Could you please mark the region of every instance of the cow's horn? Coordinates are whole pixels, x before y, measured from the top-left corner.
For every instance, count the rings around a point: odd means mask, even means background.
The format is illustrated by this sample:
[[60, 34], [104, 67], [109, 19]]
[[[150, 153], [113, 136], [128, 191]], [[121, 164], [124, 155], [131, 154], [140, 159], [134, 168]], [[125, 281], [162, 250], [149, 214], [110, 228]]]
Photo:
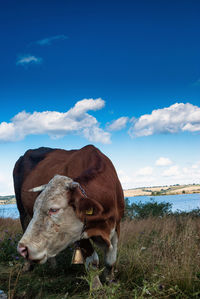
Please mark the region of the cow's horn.
[[30, 192], [39, 192], [44, 190], [46, 186], [46, 185], [47, 184], [36, 187], [33, 188], [28, 190]]

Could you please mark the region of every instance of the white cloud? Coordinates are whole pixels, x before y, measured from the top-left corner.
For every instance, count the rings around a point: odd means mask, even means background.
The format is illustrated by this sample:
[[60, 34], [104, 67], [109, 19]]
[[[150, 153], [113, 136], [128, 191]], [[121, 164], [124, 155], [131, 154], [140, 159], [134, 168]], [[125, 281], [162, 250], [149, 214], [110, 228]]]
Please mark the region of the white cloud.
[[179, 176], [180, 174], [179, 167], [177, 165], [173, 165], [175, 166], [172, 166], [164, 171], [162, 174], [164, 176]]
[[140, 169], [139, 168], [138, 175], [144, 176], [149, 175], [151, 175], [153, 172], [153, 168], [148, 166]]
[[55, 41], [62, 40], [66, 40], [68, 37], [67, 36], [62, 34], [63, 35], [59, 35], [53, 36], [39, 40], [35, 42], [37, 44], [42, 46], [46, 45], [50, 45]]
[[192, 164], [192, 167], [191, 165], [192, 169], [200, 169], [200, 161], [195, 162], [197, 163]]
[[19, 65], [26, 66], [30, 64], [38, 64], [42, 63], [42, 58], [36, 57], [32, 55], [28, 54], [21, 56], [19, 56], [17, 60], [16, 65]]
[[123, 186], [128, 184], [132, 183], [132, 180], [130, 176], [124, 171], [120, 169], [117, 171], [117, 175], [118, 174], [121, 184], [122, 183]]
[[110, 133], [106, 132], [98, 126], [100, 125], [95, 117], [94, 117], [86, 112], [90, 110], [94, 111], [98, 110], [104, 107], [105, 103], [101, 98], [96, 99], [84, 99], [76, 103], [75, 106], [68, 111], [64, 113], [53, 111], [49, 111], [29, 113], [23, 111], [14, 116], [10, 123], [4, 122], [0, 123], [0, 141], [3, 142], [12, 141], [12, 142], [24, 139], [28, 135], [34, 134], [37, 135], [44, 134], [48, 134], [52, 138], [59, 138], [71, 133], [72, 134], [77, 134], [82, 135], [86, 138], [91, 141], [105, 143], [110, 143]]
[[10, 172], [7, 170], [2, 173], [0, 173], [0, 195], [2, 196], [6, 195], [10, 195], [14, 194], [13, 184], [12, 173], [12, 169]]
[[[200, 180], [200, 164], [198, 163], [197, 163], [195, 164], [190, 167], [183, 167], [182, 172], [182, 176], [186, 176], [190, 178], [190, 180], [193, 176], [194, 182], [197, 178], [199, 182]], [[192, 166], [196, 165], [195, 166], [195, 167]]]
[[155, 134], [170, 133], [175, 133], [187, 131], [192, 132], [200, 132], [200, 108], [189, 103], [186, 104], [182, 103], [176, 103], [169, 107], [155, 110], [150, 114], [143, 115], [133, 123], [132, 127], [128, 130], [131, 137], [147, 136]]
[[105, 101], [104, 101], [100, 98], [96, 99], [84, 99], [80, 101], [77, 102], [74, 107], [69, 110], [68, 113], [69, 116], [82, 117], [80, 116], [86, 112], [86, 111], [91, 110], [95, 111], [101, 109], [105, 106]]
[[113, 131], [117, 131], [122, 129], [125, 128], [125, 127], [127, 123], [129, 118], [127, 117], [121, 117], [115, 120], [110, 124], [108, 124], [107, 128], [109, 129], [107, 130]]
[[156, 166], [167, 166], [172, 164], [172, 162], [169, 158], [165, 157], [161, 157], [157, 160], [156, 161]]
[[[182, 166], [182, 167], [177, 165], [175, 166], [170, 167], [169, 169], [164, 171], [162, 174], [163, 178], [165, 178], [167, 183], [169, 179], [170, 184], [187, 184], [200, 183], [200, 164], [198, 163], [194, 163], [196, 164], [186, 166], [188, 167]], [[192, 166], [196, 165], [195, 166], [195, 167]]]
[[134, 169], [134, 166], [129, 168], [127, 166], [126, 169], [121, 168], [118, 171], [119, 178], [121, 182], [124, 189], [136, 188], [141, 187], [162, 186], [178, 184], [200, 184], [200, 162], [198, 161], [196, 162], [186, 163], [187, 167], [185, 164], [179, 165], [174, 165], [168, 168], [163, 171], [162, 167], [153, 168], [148, 166], [140, 169]]
[[[127, 170], [123, 170], [121, 169], [117, 171], [119, 178], [123, 188], [126, 189], [135, 188], [144, 186], [148, 186], [155, 185], [156, 183], [156, 177], [152, 175], [153, 171], [154, 170], [150, 167], [146, 167], [144, 168], [143, 168], [138, 171], [134, 171], [130, 173], [129, 174]], [[140, 175], [139, 173], [140, 171]]]
[[102, 129], [96, 126], [91, 126], [93, 127], [86, 128], [83, 130], [83, 134], [88, 140], [93, 142], [104, 143], [106, 144], [111, 143], [110, 138], [110, 134]]
[[200, 132], [200, 120], [199, 123], [196, 124], [188, 123], [182, 128], [183, 131], [198, 132]]

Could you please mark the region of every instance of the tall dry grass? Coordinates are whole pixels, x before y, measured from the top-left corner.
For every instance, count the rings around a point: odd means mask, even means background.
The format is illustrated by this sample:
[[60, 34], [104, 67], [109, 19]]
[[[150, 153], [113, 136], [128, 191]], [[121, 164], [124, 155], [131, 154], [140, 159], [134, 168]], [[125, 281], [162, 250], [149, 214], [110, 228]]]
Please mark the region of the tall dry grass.
[[[155, 299], [166, 298], [200, 298], [200, 217], [185, 216], [169, 216], [161, 218], [154, 218], [140, 219], [122, 222], [118, 251], [118, 257], [115, 271], [117, 283], [110, 286], [104, 286], [104, 289], [95, 294], [91, 294], [90, 298], [113, 298], [117, 299], [126, 298], [151, 298]], [[18, 260], [13, 263], [15, 268], [10, 267], [9, 263], [0, 262], [0, 269], [4, 266], [2, 273], [0, 270], [0, 280], [5, 290], [8, 289], [10, 294], [15, 294], [15, 298], [36, 298], [37, 293], [42, 292], [38, 298], [63, 298], [63, 294], [70, 292], [68, 298], [88, 298], [87, 286], [80, 282], [80, 277], [84, 274], [77, 274], [77, 269], [70, 268], [71, 255], [71, 251], [69, 250], [57, 257], [58, 265], [58, 269], [51, 270], [48, 265], [42, 265], [35, 268], [33, 272], [18, 275], [20, 265], [24, 261]], [[16, 247], [16, 243], [12, 244], [9, 240], [8, 236], [12, 235], [13, 237], [20, 233], [21, 229], [19, 220], [5, 219], [0, 218], [0, 239], [6, 239], [2, 243], [8, 252], [8, 258], [11, 253], [11, 262], [12, 260], [13, 251], [9, 252], [7, 245]], [[56, 297], [52, 297], [55, 292], [57, 292]], [[8, 281], [11, 282], [8, 288]], [[30, 284], [27, 288], [27, 282]]]
[[161, 288], [176, 286], [183, 290], [194, 291], [196, 289], [200, 290], [200, 219], [189, 217], [177, 217], [171, 216], [163, 218], [151, 218], [139, 220], [126, 221], [122, 223], [118, 255], [117, 267], [119, 270], [119, 277], [128, 284], [133, 286], [137, 284], [140, 285], [144, 280], [151, 281], [159, 281]]
[[5, 236], [5, 235], [9, 234], [9, 235], [14, 237], [17, 234], [22, 232], [20, 221], [19, 219], [5, 218], [1, 218], [0, 216], [0, 238], [3, 240]]

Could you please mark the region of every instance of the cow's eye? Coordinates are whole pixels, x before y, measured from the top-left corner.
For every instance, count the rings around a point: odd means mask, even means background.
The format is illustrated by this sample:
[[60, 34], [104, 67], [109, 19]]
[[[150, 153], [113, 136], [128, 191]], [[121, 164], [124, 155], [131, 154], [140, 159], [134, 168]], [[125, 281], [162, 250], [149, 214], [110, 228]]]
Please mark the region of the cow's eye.
[[50, 208], [49, 210], [49, 214], [56, 214], [59, 210], [60, 209]]

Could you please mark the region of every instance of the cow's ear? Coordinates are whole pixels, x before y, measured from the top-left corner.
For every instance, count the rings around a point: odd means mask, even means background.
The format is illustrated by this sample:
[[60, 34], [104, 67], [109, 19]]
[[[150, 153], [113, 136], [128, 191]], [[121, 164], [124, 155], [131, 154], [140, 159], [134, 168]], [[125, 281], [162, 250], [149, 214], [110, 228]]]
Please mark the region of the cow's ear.
[[78, 216], [79, 214], [81, 217], [88, 216], [88, 217], [97, 216], [103, 213], [103, 209], [102, 205], [97, 202], [96, 200], [89, 198], [81, 197], [83, 198], [77, 199], [76, 198], [75, 205]]
[[78, 187], [73, 190], [73, 205], [75, 208], [77, 215], [81, 218], [83, 218], [87, 216], [91, 218], [101, 215], [103, 211], [103, 209], [102, 205], [95, 200], [91, 198], [84, 196], [80, 189]]

